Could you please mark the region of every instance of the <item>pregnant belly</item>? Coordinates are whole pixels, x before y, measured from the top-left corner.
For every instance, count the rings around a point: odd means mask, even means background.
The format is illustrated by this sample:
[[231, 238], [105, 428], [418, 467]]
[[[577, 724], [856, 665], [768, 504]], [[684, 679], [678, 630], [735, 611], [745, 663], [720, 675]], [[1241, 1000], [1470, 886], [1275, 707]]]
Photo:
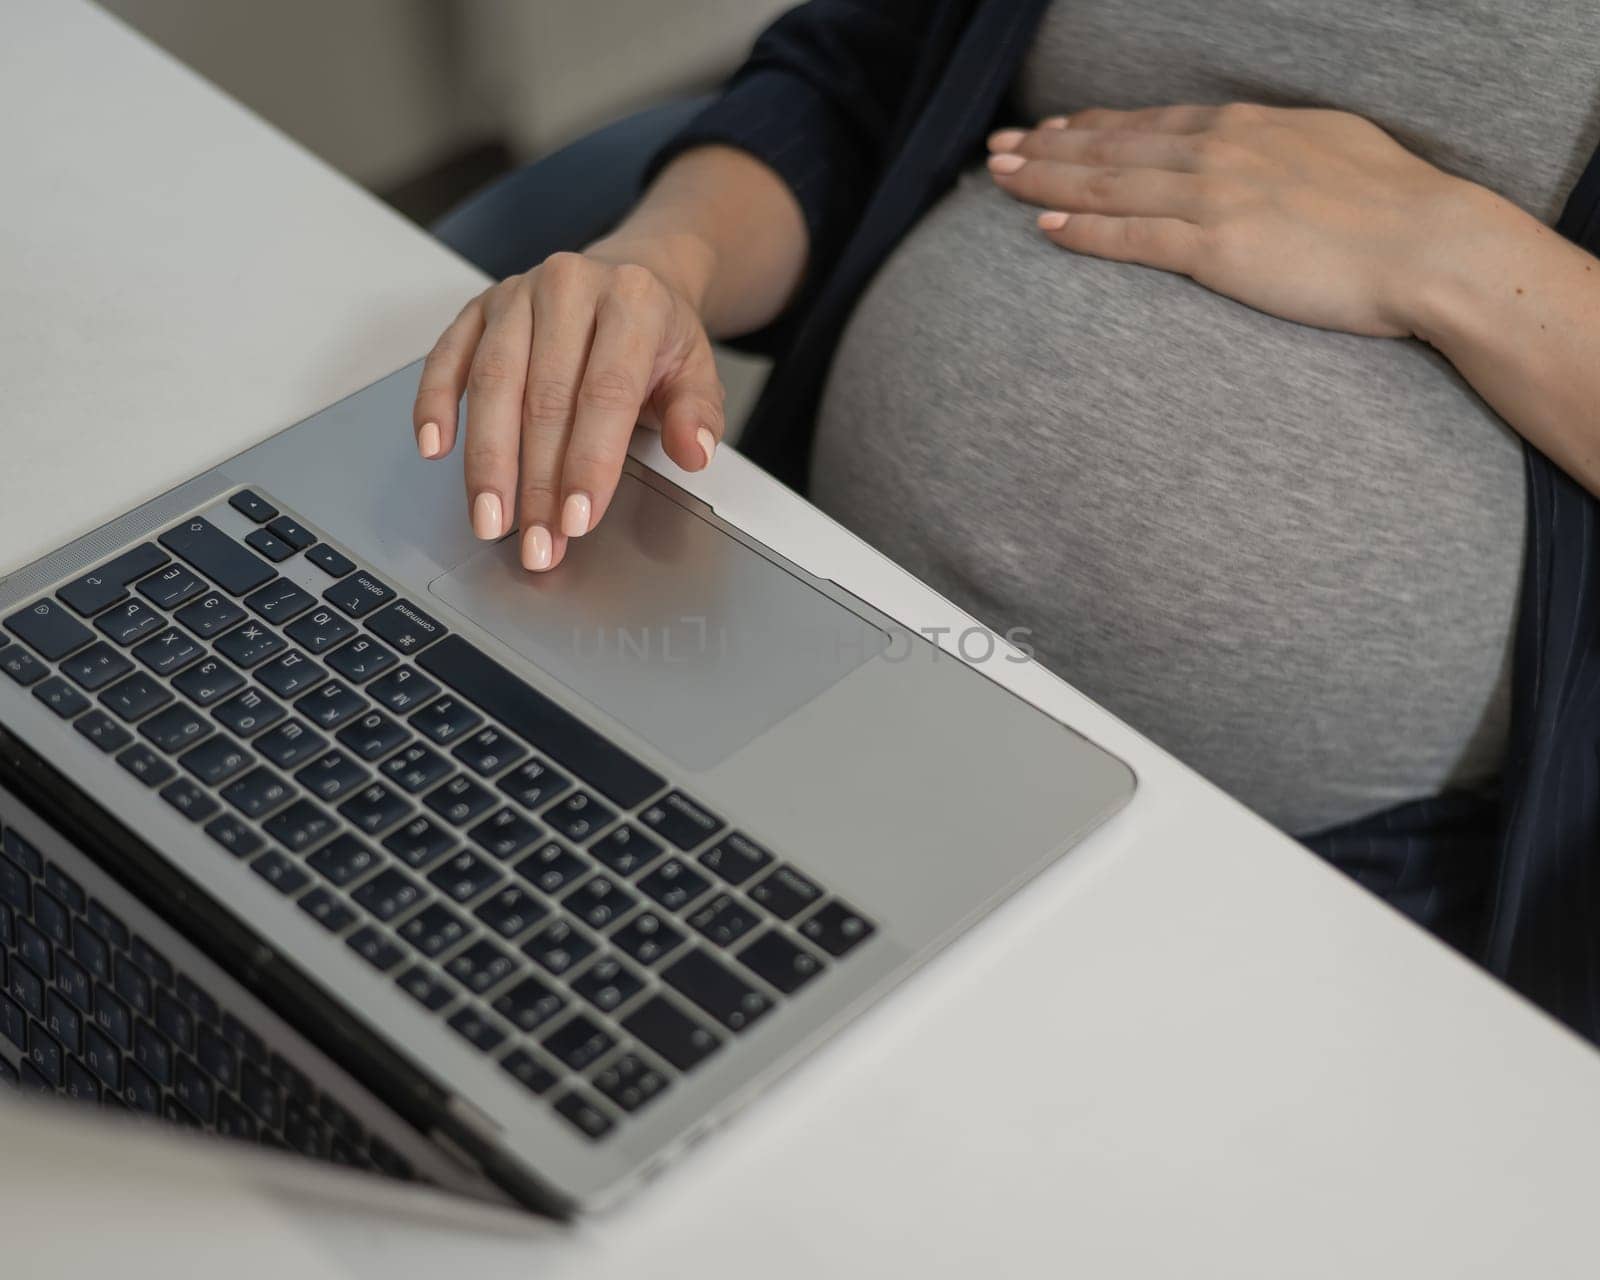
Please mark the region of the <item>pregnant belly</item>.
[[1524, 484], [1520, 443], [1437, 354], [1420, 344], [1329, 333], [1272, 319], [1167, 273], [1068, 255], [1031, 231], [1032, 212], [1011, 202], [971, 174], [930, 214], [878, 275], [846, 331], [821, 407], [811, 471], [818, 504], [995, 628], [1027, 627], [1040, 660], [1284, 828], [1301, 833], [1496, 772], [1506, 733], [1506, 667], [1522, 556]]

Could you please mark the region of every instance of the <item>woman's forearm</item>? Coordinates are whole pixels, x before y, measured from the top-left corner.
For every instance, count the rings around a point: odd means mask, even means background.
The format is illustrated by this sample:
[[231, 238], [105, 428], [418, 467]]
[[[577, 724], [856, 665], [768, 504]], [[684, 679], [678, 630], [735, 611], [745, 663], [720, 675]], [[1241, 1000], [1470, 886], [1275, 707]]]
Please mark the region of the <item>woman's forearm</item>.
[[805, 270], [809, 249], [806, 225], [794, 195], [771, 169], [743, 151], [723, 146], [705, 146], [684, 153], [665, 168], [636, 207], [616, 230], [589, 248], [589, 255], [605, 260], [635, 262], [648, 267], [695, 304], [711, 337], [727, 337], [756, 330], [775, 319], [791, 298]]
[[1475, 187], [1419, 264], [1412, 320], [1414, 332], [1441, 352], [1504, 420], [1593, 493], [1600, 494], [1600, 262], [1505, 199]]

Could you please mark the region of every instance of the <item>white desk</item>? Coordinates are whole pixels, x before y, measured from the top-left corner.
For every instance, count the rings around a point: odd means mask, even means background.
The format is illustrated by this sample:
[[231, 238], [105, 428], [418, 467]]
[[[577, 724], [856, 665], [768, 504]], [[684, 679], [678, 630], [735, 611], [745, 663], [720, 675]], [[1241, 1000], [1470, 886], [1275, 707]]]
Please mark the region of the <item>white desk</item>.
[[[9, 1109], [0, 1126], [0, 1207], [8, 1275], [175, 1273], [311, 1277], [910, 1276], [1591, 1276], [1600, 1125], [1600, 1058], [1044, 671], [1011, 667], [1008, 682], [1133, 763], [1143, 782], [1133, 807], [715, 1139], [618, 1213], [569, 1229], [259, 1159], [226, 1161], [212, 1149], [147, 1136], [107, 1145], [95, 1129]], [[161, 55], [77, 0], [10, 0], [0, 11], [0, 146], [7, 192], [0, 220], [0, 379], [5, 459], [0, 465], [0, 572], [11, 568], [414, 357], [479, 281], [465, 266]], [[915, 625], [961, 625], [961, 615], [821, 521], [729, 451], [690, 486], [759, 537]]]

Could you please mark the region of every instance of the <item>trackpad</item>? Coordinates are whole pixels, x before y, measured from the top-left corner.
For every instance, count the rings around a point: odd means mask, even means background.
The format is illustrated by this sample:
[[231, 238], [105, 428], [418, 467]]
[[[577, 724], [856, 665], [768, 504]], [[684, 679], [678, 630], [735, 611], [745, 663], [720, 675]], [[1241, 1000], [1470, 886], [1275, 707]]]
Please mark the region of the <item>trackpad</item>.
[[594, 532], [570, 542], [563, 564], [547, 574], [531, 574], [520, 567], [516, 536], [485, 549], [431, 584], [433, 594], [688, 769], [708, 770], [888, 647], [887, 635], [690, 510], [627, 472], [605, 518]]

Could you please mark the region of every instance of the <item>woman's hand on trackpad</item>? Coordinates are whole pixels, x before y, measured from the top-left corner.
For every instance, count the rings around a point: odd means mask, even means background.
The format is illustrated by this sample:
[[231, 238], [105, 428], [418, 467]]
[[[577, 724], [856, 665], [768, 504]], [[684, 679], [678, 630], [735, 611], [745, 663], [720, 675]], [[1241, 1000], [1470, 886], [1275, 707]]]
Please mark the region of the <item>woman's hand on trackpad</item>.
[[[603, 244], [585, 254], [558, 253], [534, 269], [493, 286], [468, 304], [435, 344], [423, 367], [412, 419], [418, 448], [424, 459], [444, 458], [462, 435], [468, 512], [476, 536], [491, 541], [520, 526], [522, 565], [542, 572], [561, 562], [569, 538], [583, 535], [603, 518], [614, 493], [636, 423], [659, 429], [666, 454], [687, 471], [706, 467], [724, 431], [723, 392], [683, 252], [670, 246]], [[464, 422], [456, 422], [462, 395], [466, 397]]]

